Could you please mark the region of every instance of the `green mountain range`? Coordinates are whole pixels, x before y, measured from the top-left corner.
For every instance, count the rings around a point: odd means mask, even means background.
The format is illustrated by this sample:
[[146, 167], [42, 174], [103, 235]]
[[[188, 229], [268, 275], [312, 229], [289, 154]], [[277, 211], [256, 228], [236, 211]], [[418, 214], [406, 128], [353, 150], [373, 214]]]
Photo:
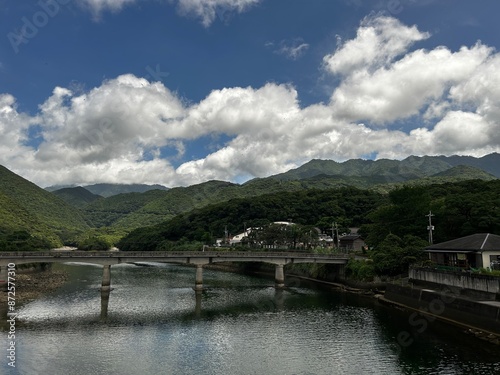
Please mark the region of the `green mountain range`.
[[396, 160], [382, 159], [375, 161], [371, 160], [353, 159], [340, 163], [330, 160], [322, 160], [314, 159], [298, 168], [271, 177], [281, 180], [298, 180], [313, 177], [318, 175], [341, 176], [345, 178], [352, 177], [370, 177], [374, 179], [374, 183], [378, 179], [387, 183], [394, 182], [402, 182], [415, 179], [433, 176], [457, 166], [466, 166], [478, 169], [497, 178], [500, 178], [500, 154], [494, 153], [480, 158], [457, 156], [448, 157], [442, 156], [424, 156], [422, 157], [412, 156], [400, 161]]
[[[313, 160], [296, 169], [266, 178], [256, 178], [242, 185], [218, 181], [211, 181], [187, 187], [181, 187], [168, 190], [150, 190], [143, 194], [135, 193], [113, 195], [103, 200], [97, 200], [95, 196], [84, 196], [80, 188], [68, 188], [54, 192], [71, 204], [83, 209], [87, 218], [95, 226], [111, 226], [129, 229], [154, 224], [173, 217], [180, 213], [212, 203], [227, 201], [232, 198], [257, 196], [267, 193], [285, 191], [298, 191], [304, 189], [326, 189], [350, 186], [386, 192], [403, 184], [412, 185], [453, 182], [468, 179], [490, 180], [497, 177], [478, 168], [484, 163], [486, 168], [500, 175], [500, 171], [494, 169], [496, 159], [500, 161], [500, 154], [492, 154], [480, 159], [465, 157], [409, 157], [401, 161], [384, 159], [375, 161], [357, 159], [339, 163], [329, 160]], [[133, 186], [137, 188], [141, 185], [109, 185], [117, 191], [125, 186]], [[471, 166], [453, 166], [459, 162], [468, 162]], [[144, 185], [142, 189], [150, 189], [152, 185]], [[108, 187], [108, 193], [114, 191]]]
[[[220, 181], [211, 181], [186, 187], [180, 187], [167, 190], [153, 190], [143, 193], [120, 194], [104, 199], [95, 200], [82, 208], [86, 218], [95, 227], [109, 226], [129, 230], [140, 227], [156, 224], [172, 218], [181, 213], [210, 204], [219, 203], [235, 198], [243, 198], [254, 197], [275, 192], [292, 192], [310, 189], [329, 189], [353, 186], [358, 188], [369, 189], [384, 193], [404, 184], [411, 185], [438, 183], [446, 183], [471, 179], [491, 180], [495, 177], [477, 168], [464, 166], [454, 167], [434, 167], [429, 160], [419, 164], [426, 168], [424, 173], [415, 166], [400, 166], [396, 160], [381, 163], [360, 161], [350, 162], [351, 169], [342, 168], [345, 175], [327, 174], [340, 172], [331, 166], [336, 167], [338, 163], [330, 161], [312, 161], [298, 169], [289, 172], [288, 178], [284, 178], [280, 175], [255, 179], [241, 185]], [[436, 175], [428, 175], [437, 171]], [[81, 194], [79, 189], [76, 193]]]
[[[170, 189], [162, 185], [157, 184], [153, 185], [141, 184], [118, 184], [102, 183], [100, 184], [86, 185], [82, 186], [84, 188], [91, 193], [100, 196], [104, 197], [108, 197], [119, 194], [126, 193], [143, 193], [152, 190], [166, 190]], [[56, 185], [54, 186], [49, 186], [44, 189], [51, 192], [61, 191], [60, 190], [68, 188], [79, 188], [80, 186], [68, 185]]]
[[[375, 161], [356, 159], [340, 163], [329, 160], [313, 160], [294, 170], [265, 178], [257, 178], [240, 185], [221, 181], [211, 181], [191, 186], [168, 189], [160, 185], [125, 185], [101, 184], [108, 197], [96, 193], [100, 185], [93, 185], [93, 192], [87, 187], [70, 187], [57, 190], [52, 193], [42, 189], [5, 168], [0, 166], [0, 250], [16, 236], [16, 241], [23, 242], [17, 238], [38, 238], [54, 246], [64, 243], [74, 243], [74, 239], [91, 228], [111, 228], [121, 235], [136, 228], [154, 225], [173, 218], [182, 213], [213, 204], [226, 202], [235, 198], [250, 198], [272, 193], [334, 189], [353, 187], [370, 190], [384, 194], [404, 185], [413, 186], [469, 180], [493, 180], [500, 177], [500, 154], [491, 154], [482, 158], [460, 157], [416, 157], [412, 156], [400, 161], [383, 159]], [[143, 189], [146, 191], [112, 194], [124, 188]]]

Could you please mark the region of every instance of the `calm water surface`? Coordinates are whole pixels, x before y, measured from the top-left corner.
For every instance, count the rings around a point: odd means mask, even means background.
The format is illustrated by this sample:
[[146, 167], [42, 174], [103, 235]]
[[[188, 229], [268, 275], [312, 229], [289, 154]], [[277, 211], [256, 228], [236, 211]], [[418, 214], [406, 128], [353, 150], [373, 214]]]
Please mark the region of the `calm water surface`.
[[[408, 322], [408, 313], [379, 305], [371, 299], [312, 288], [300, 281], [290, 279], [291, 287], [280, 292], [273, 289], [273, 281], [236, 274], [204, 270], [204, 284], [208, 289], [197, 295], [193, 290], [195, 275], [194, 269], [174, 265], [152, 264], [148, 266], [124, 265], [112, 266], [112, 290], [107, 308], [102, 304], [100, 292], [101, 267], [81, 264], [54, 265], [70, 272], [70, 282], [54, 293], [19, 308], [16, 341], [17, 368], [9, 368], [3, 359], [0, 374], [52, 374], [56, 375], [139, 374], [225, 374], [232, 375], [246, 374], [328, 375], [341, 374], [500, 374], [500, 350], [444, 324], [434, 323], [423, 333], [414, 332]], [[408, 331], [413, 342], [405, 349], [398, 345], [397, 338], [401, 331]], [[2, 333], [3, 348], [7, 348], [6, 331]]]

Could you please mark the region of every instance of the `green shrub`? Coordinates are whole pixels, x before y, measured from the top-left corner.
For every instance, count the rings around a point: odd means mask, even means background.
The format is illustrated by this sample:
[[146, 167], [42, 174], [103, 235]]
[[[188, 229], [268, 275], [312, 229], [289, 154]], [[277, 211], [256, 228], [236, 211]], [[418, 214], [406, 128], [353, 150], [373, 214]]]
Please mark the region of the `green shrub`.
[[84, 240], [78, 243], [78, 248], [81, 250], [107, 250], [111, 248], [112, 244], [104, 238], [100, 237], [92, 237]]
[[348, 262], [346, 268], [346, 276], [352, 279], [362, 281], [373, 281], [375, 274], [375, 268], [372, 260], [368, 259], [366, 260], [362, 260], [351, 258]]

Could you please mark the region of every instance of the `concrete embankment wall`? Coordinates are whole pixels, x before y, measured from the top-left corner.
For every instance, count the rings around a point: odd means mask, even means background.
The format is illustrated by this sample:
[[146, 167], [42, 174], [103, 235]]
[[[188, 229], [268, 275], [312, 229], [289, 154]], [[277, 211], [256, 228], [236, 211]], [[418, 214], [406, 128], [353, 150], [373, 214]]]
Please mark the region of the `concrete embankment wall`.
[[409, 273], [409, 280], [417, 285], [435, 287], [442, 287], [443, 285], [451, 287], [462, 295], [478, 299], [495, 300], [500, 300], [500, 277], [478, 274], [472, 274], [464, 272], [453, 272], [422, 268], [410, 268]]
[[384, 298], [389, 301], [392, 301], [422, 312], [422, 316], [426, 316], [425, 313], [429, 313], [429, 317], [451, 320], [457, 323], [495, 333], [500, 334], [500, 304], [495, 306], [493, 301], [489, 304], [483, 303], [469, 299], [463, 298], [455, 293], [452, 289], [437, 291], [430, 290], [408, 286], [388, 284], [386, 290]]

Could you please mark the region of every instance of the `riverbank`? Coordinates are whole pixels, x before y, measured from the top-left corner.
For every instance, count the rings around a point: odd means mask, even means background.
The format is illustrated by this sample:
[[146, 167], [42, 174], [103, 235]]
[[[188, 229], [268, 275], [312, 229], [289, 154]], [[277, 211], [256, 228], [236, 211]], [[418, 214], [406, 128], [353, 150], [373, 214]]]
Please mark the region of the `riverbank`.
[[[26, 270], [17, 270], [15, 278], [15, 296], [16, 304], [22, 304], [36, 299], [62, 286], [66, 282], [68, 281], [68, 272], [51, 270], [40, 271], [38, 270], [28, 269]], [[3, 290], [0, 294], [0, 302], [3, 306], [7, 301], [7, 292]]]

